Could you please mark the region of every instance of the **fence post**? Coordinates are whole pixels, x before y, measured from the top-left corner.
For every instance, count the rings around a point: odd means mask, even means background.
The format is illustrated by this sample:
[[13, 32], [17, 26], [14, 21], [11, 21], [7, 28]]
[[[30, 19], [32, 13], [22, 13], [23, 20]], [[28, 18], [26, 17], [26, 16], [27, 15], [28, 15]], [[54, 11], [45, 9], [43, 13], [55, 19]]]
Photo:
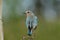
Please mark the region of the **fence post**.
[[2, 20], [2, 0], [0, 0], [0, 40], [3, 40], [3, 31]]

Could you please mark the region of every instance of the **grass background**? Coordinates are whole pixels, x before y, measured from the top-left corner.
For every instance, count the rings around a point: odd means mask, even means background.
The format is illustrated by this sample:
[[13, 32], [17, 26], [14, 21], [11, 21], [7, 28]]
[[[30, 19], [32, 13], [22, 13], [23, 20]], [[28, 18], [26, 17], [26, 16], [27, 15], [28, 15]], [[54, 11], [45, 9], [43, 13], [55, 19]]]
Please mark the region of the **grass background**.
[[[5, 20], [3, 17], [4, 20], [3, 21], [4, 35], [4, 40], [21, 40], [23, 35], [26, 35], [27, 37], [27, 29], [25, 23], [25, 16], [22, 16], [18, 17], [10, 17], [10, 18]], [[55, 21], [57, 22], [51, 23], [45, 22], [42, 18], [38, 17], [39, 18], [38, 23], [38, 27], [35, 31], [35, 35], [36, 35], [34, 39], [35, 40], [60, 40], [60, 21]]]

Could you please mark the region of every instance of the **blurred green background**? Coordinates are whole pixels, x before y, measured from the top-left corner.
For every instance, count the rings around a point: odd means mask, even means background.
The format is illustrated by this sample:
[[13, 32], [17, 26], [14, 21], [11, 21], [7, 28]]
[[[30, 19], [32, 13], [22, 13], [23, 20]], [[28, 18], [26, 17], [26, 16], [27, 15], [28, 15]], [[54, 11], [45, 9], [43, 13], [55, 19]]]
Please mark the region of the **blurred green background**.
[[[21, 40], [22, 38], [22, 36], [26, 35], [27, 37], [27, 29], [25, 23], [25, 18], [26, 18], [24, 14], [22, 14], [26, 11], [25, 10], [29, 9], [33, 11], [38, 17], [38, 26], [36, 30], [35, 31], [35, 35], [36, 35], [34, 39], [35, 40], [60, 40], [60, 1], [58, 0], [52, 0], [54, 1], [50, 0], [44, 0], [46, 1], [42, 0], [44, 1], [40, 0], [3, 0], [3, 11], [1, 12], [3, 12], [2, 16], [3, 14], [2, 18], [4, 19], [2, 20], [3, 22], [4, 37], [4, 40]], [[52, 10], [52, 11], [51, 12], [51, 10]]]

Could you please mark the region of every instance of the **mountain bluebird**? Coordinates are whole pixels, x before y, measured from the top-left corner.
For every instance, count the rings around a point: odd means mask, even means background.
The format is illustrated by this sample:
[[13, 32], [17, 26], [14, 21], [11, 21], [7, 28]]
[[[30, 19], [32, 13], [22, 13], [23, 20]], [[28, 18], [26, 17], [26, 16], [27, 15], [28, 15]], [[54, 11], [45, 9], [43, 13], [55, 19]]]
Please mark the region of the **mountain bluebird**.
[[37, 16], [35, 16], [33, 12], [29, 10], [28, 10], [24, 13], [26, 13], [26, 24], [28, 31], [28, 35], [31, 36], [32, 34], [32, 29], [36, 29], [38, 23]]

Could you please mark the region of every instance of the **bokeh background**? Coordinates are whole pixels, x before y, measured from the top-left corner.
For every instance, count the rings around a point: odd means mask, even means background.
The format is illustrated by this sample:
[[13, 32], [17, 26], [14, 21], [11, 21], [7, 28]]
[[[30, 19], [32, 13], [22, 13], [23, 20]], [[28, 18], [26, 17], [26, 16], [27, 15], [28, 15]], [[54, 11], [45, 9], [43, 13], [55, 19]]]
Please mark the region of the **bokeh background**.
[[[3, 0], [3, 4], [1, 5], [3, 5], [2, 10], [2, 15], [3, 21], [2, 19], [3, 23], [4, 36], [4, 40], [21, 40], [23, 35], [26, 35], [27, 37], [27, 29], [25, 23], [25, 18], [26, 18], [24, 14], [24, 12], [28, 9], [29, 9], [35, 13], [35, 14], [38, 18], [38, 26], [35, 33], [36, 36], [35, 36], [34, 40], [60, 40], [60, 0]], [[26, 38], [26, 40], [27, 40], [27, 39]]]

